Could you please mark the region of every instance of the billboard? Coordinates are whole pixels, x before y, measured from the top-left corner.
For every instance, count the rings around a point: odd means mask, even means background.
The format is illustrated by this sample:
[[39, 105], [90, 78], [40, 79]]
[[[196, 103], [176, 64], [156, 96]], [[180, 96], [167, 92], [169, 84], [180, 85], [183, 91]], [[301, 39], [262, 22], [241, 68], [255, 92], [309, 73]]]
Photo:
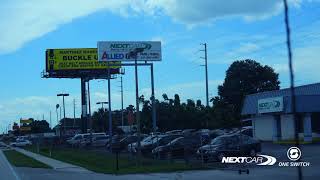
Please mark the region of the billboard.
[[143, 61], [161, 61], [162, 57], [161, 52], [161, 42], [159, 41], [101, 41], [97, 43], [98, 49], [98, 61], [136, 61], [134, 60]]
[[23, 123], [28, 124], [33, 122], [33, 120], [31, 119], [20, 119], [20, 124], [25, 124]]
[[[93, 76], [99, 74], [106, 74], [108, 67], [108, 62], [98, 62], [97, 48], [73, 48], [71, 49], [46, 49], [46, 72], [50, 73], [54, 75], [68, 75], [77, 77], [83, 75], [89, 76]], [[119, 74], [119, 68], [121, 67], [121, 63], [112, 61], [113, 62], [109, 62], [112, 75], [113, 74]]]
[[283, 97], [276, 97], [272, 98], [267, 98], [258, 100], [258, 113], [264, 113], [279, 112], [283, 111], [284, 106], [283, 103]]

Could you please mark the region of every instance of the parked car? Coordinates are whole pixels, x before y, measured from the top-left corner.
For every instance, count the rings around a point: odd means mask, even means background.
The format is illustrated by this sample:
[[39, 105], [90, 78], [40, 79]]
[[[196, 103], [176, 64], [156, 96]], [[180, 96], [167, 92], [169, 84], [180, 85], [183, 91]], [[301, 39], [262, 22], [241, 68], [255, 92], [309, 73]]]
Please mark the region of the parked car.
[[[90, 138], [91, 134], [90, 133], [87, 133], [83, 134], [77, 134], [73, 137], [71, 139], [67, 140], [67, 143], [73, 146], [84, 146], [88, 145], [89, 142], [90, 144]], [[92, 133], [92, 138], [96, 137], [97, 136], [107, 136], [106, 133]]]
[[247, 127], [243, 127], [240, 132], [242, 132], [240, 133], [248, 136], [253, 137], [253, 130], [252, 126], [245, 126]]
[[194, 129], [184, 129], [182, 132], [183, 135], [190, 135], [198, 130]]
[[223, 135], [218, 137], [214, 139], [208, 144], [199, 148], [197, 152], [197, 156], [202, 158], [206, 161], [212, 160], [217, 161], [221, 161], [222, 157], [229, 156], [237, 156], [241, 155], [242, 156], [244, 155], [255, 156], [257, 152], [261, 152], [261, 143], [257, 140], [246, 135], [235, 133], [236, 134], [227, 135]]
[[219, 129], [214, 129], [216, 130], [211, 130], [209, 133], [210, 139], [213, 139], [217, 137], [225, 134], [225, 132], [223, 130]]
[[150, 142], [152, 143], [142, 143], [141, 146], [141, 152], [146, 155], [149, 154], [151, 154], [153, 149], [159, 146], [162, 146], [167, 144], [177, 138], [182, 137], [182, 135], [180, 134], [172, 134], [168, 135], [160, 135], [155, 137], [153, 141]]
[[28, 145], [32, 145], [31, 141], [22, 139], [23, 140], [19, 139], [21, 140], [17, 140], [14, 142], [10, 143], [10, 146], [17, 147], [24, 147]]
[[[141, 141], [140, 140], [140, 144], [141, 146], [145, 144], [151, 144], [154, 140], [155, 142], [155, 138], [158, 136], [151, 135], [149, 136], [148, 136]], [[136, 153], [137, 152], [138, 142], [133, 142], [135, 143], [128, 144], [127, 149], [128, 147], [128, 152]]]
[[173, 131], [168, 131], [164, 133], [168, 135], [177, 134], [181, 134], [182, 132], [182, 130], [171, 130]]
[[161, 158], [168, 158], [168, 159], [185, 157], [186, 156], [190, 156], [193, 154], [195, 154], [196, 150], [202, 145], [201, 138], [200, 136], [186, 136], [184, 137], [180, 137], [175, 139], [169, 143], [165, 145], [161, 146], [159, 146], [156, 148], [152, 150], [152, 154], [156, 157]]
[[[118, 145], [121, 147], [119, 147], [121, 151], [126, 150], [126, 148], [129, 144], [137, 142], [139, 139], [137, 135], [130, 135], [121, 139]], [[142, 140], [146, 137], [148, 136], [144, 134], [141, 134], [140, 137], [141, 141]]]
[[108, 144], [110, 140], [109, 136], [95, 136], [97, 137], [93, 137], [92, 141], [91, 146], [96, 147], [100, 147], [107, 146], [107, 144]]

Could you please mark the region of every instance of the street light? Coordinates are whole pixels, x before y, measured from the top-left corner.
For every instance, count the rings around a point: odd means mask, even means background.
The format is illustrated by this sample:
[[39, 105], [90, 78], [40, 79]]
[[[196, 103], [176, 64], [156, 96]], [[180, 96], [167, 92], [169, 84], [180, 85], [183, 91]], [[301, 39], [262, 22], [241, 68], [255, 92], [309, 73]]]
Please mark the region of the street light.
[[62, 94], [57, 94], [57, 96], [62, 96], [63, 98], [63, 104], [64, 118], [64, 132], [66, 129], [66, 125], [65, 122], [66, 124], [65, 117], [65, 103], [64, 98], [65, 96], [69, 96], [69, 94], [65, 93], [60, 93]]
[[106, 104], [108, 104], [108, 102], [98, 102], [95, 104], [101, 104], [102, 105], [101, 108], [104, 109], [103, 105]]

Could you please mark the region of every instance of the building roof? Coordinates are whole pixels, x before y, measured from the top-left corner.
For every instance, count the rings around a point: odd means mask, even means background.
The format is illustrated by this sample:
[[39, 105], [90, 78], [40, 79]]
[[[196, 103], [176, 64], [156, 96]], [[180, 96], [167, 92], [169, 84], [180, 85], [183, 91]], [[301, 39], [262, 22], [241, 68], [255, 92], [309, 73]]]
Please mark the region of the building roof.
[[[295, 87], [296, 103], [297, 101], [296, 106], [297, 112], [320, 112], [320, 83], [314, 83], [316, 84], [311, 84], [300, 86]], [[291, 111], [291, 101], [290, 94], [291, 96], [290, 88], [287, 88], [283, 89], [271, 91], [269, 91], [248, 95], [245, 98], [242, 109], [242, 115], [257, 114], [258, 114], [258, 110], [257, 108], [258, 104], [258, 100], [261, 99], [276, 97], [281, 97], [281, 95], [284, 99], [284, 112], [286, 113], [290, 113]]]

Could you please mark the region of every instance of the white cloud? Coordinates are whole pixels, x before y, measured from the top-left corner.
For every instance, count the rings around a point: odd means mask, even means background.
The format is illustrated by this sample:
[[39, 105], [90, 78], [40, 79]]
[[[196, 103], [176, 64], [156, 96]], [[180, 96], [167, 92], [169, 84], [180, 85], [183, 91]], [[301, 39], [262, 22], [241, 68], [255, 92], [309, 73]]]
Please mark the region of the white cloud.
[[[148, 3], [148, 7], [154, 9], [160, 9], [166, 14], [174, 18], [176, 21], [191, 25], [202, 23], [206, 23], [216, 19], [228, 17], [232, 17], [239, 16], [243, 17], [248, 20], [263, 19], [278, 14], [282, 9], [282, 1], [276, 0], [259, 1], [259, 0], [219, 0], [188, 0], [190, 1], [182, 0], [150, 0]], [[302, 0], [290, 0], [290, 3], [295, 6], [299, 6]]]
[[128, 16], [129, 4], [134, 10], [138, 11], [140, 9], [134, 8], [138, 1], [128, 0], [75, 0], [53, 0], [55, 1], [47, 0], [29, 0], [27, 1], [19, 0], [7, 1], [1, 3], [0, 12], [1, 21], [0, 24], [0, 53], [11, 52], [19, 48], [28, 42], [36, 38], [38, 38], [50, 32], [55, 30], [61, 25], [72, 22], [76, 18], [82, 17], [101, 10], [107, 10], [111, 12], [119, 14], [123, 16]]
[[[69, 23], [78, 18], [103, 10], [118, 14], [122, 16], [129, 17], [133, 14], [144, 14], [154, 16], [161, 14], [165, 14], [172, 17], [175, 20], [189, 25], [193, 25], [201, 23], [210, 22], [215, 19], [233, 16], [242, 16], [247, 18], [256, 19], [264, 17], [268, 17], [278, 13], [282, 1], [276, 0], [261, 1], [253, 0], [231, 0], [227, 1], [223, 0], [168, 0], [70, 0], [66, 1], [62, 0], [30, 0], [26, 1], [20, 0], [3, 1], [0, 8], [0, 15], [1, 19], [0, 24], [0, 53], [7, 53], [12, 52], [18, 49], [28, 42], [32, 40], [40, 37], [59, 28], [61, 25]], [[291, 0], [294, 4], [299, 5], [302, 0]]]
[[276, 64], [272, 65], [272, 66], [277, 73], [284, 73], [288, 72], [288, 64]]

